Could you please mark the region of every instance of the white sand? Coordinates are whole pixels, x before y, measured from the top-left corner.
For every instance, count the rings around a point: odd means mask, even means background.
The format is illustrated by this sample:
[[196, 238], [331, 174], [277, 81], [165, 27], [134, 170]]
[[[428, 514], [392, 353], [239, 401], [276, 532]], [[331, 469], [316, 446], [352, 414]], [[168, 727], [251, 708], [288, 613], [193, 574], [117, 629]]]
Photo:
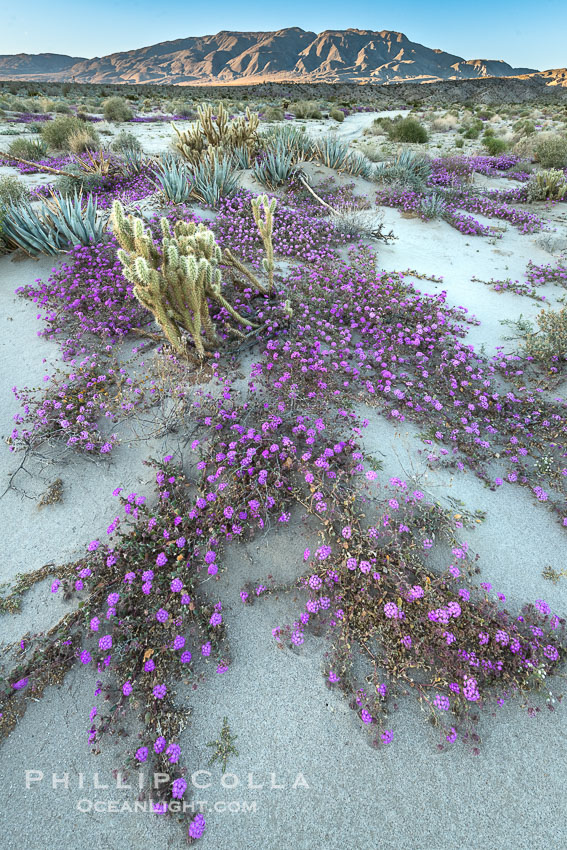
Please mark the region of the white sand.
[[[239, 800], [241, 812], [206, 811], [208, 829], [200, 846], [225, 850], [316, 850], [545, 850], [567, 846], [564, 812], [567, 752], [564, 709], [532, 719], [514, 703], [480, 721], [486, 744], [476, 759], [457, 746], [449, 752], [436, 751], [437, 733], [425, 724], [414, 702], [404, 703], [391, 719], [395, 743], [376, 752], [369, 747], [366, 733], [340, 696], [324, 687], [320, 671], [326, 640], [309, 637], [299, 652], [278, 650], [270, 629], [293, 621], [298, 611], [291, 594], [262, 600], [252, 608], [242, 605], [237, 594], [246, 580], [264, 578], [268, 572], [291, 579], [303, 570], [302, 552], [310, 537], [294, 525], [265, 539], [227, 551], [225, 572], [209, 591], [222, 600], [234, 659], [226, 675], [212, 674], [194, 693], [180, 689], [179, 698], [193, 705], [192, 722], [180, 741], [190, 770], [206, 769], [210, 751], [205, 742], [217, 737], [226, 714], [240, 754], [228, 763], [240, 784], [233, 791], [222, 788], [219, 764], [211, 768], [211, 789], [195, 790], [195, 799], [221, 804]], [[96, 769], [102, 784], [112, 783], [111, 770], [120, 766], [120, 748], [109, 740], [101, 757], [91, 757], [85, 736], [94, 685], [87, 675], [73, 672], [60, 689], [50, 689], [42, 700], [33, 704], [3, 748], [0, 775], [4, 799], [0, 819], [4, 846], [19, 850], [113, 850], [127, 846], [164, 850], [185, 845], [175, 824], [149, 815], [76, 811], [79, 799], [132, 801], [130, 792], [92, 789]], [[405, 424], [401, 430], [369, 410], [370, 425], [364, 433], [364, 448], [384, 456], [383, 481], [391, 475], [417, 475], [425, 488], [443, 500], [448, 494], [488, 513], [486, 523], [463, 536], [480, 555], [482, 578], [507, 595], [511, 607], [542, 597], [560, 614], [567, 614], [567, 580], [553, 586], [540, 575], [547, 564], [559, 570], [565, 562], [564, 536], [549, 514], [524, 491], [507, 484], [492, 493], [471, 475], [428, 471], [413, 426]], [[25, 492], [9, 491], [1, 501], [4, 537], [3, 581], [53, 560], [63, 563], [104, 531], [117, 512], [110, 492], [118, 485], [144, 493], [152, 492], [143, 457], [176, 449], [176, 436], [119, 446], [109, 467], [70, 457], [47, 466], [40, 458], [28, 461], [33, 478], [21, 471], [14, 483]], [[536, 236], [522, 236], [509, 225], [500, 241], [463, 236], [443, 222], [424, 223], [385, 208], [385, 220], [399, 238], [394, 244], [377, 246], [380, 265], [389, 270], [412, 269], [445, 277], [443, 283], [417, 282], [424, 292], [447, 290], [449, 303], [466, 306], [483, 324], [470, 328], [469, 340], [490, 354], [504, 341], [500, 319], [536, 314], [539, 304], [508, 293], [499, 295], [470, 280], [470, 276], [521, 279], [528, 259], [549, 263], [551, 255], [536, 245]], [[13, 295], [14, 288], [50, 273], [53, 259], [13, 263], [0, 257], [0, 321], [4, 323], [0, 352], [0, 434], [11, 432], [16, 405], [11, 386], [38, 385], [57, 352], [57, 344], [37, 338], [36, 306]], [[66, 606], [43, 585], [30, 594], [21, 614], [0, 620], [3, 641], [13, 640], [28, 629], [36, 631], [56, 622]], [[58, 475], [64, 482], [63, 502], [37, 510], [36, 499]], [[22, 459], [5, 448], [0, 454], [2, 489]], [[349, 116], [336, 132], [350, 139], [353, 124], [358, 132], [376, 116], [364, 114]], [[153, 125], [138, 125], [148, 151], [161, 142], [161, 131]], [[25, 770], [43, 770], [44, 780], [25, 789]], [[51, 788], [52, 772], [69, 774], [69, 788]], [[565, 214], [559, 207], [552, 213], [561, 235], [567, 233]], [[290, 786], [301, 773], [310, 788]], [[263, 789], [248, 789], [248, 773]], [[77, 788], [79, 772], [85, 775], [85, 789]], [[270, 789], [271, 773], [282, 788]], [[256, 812], [242, 811], [242, 804], [257, 806]], [[561, 293], [550, 288], [550, 302]]]

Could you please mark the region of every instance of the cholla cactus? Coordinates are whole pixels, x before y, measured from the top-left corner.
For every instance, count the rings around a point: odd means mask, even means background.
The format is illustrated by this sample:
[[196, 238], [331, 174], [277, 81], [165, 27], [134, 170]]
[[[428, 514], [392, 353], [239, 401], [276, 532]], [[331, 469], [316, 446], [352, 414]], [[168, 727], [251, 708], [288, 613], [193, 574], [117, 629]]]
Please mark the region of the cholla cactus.
[[[252, 209], [255, 222], [263, 242], [264, 248], [266, 255], [262, 262], [263, 267], [268, 276], [268, 293], [272, 292], [274, 284], [274, 265], [272, 240], [273, 220], [273, 216], [277, 203], [275, 198], [269, 201], [267, 195], [261, 195], [251, 201]], [[261, 206], [265, 217], [261, 218], [260, 211]]]
[[193, 165], [197, 165], [201, 161], [204, 151], [210, 146], [215, 149], [222, 149], [230, 151], [238, 147], [246, 146], [251, 152], [257, 147], [258, 139], [257, 132], [259, 124], [258, 115], [247, 108], [245, 117], [241, 116], [230, 121], [225, 107], [221, 103], [217, 111], [216, 119], [213, 121], [213, 107], [209, 105], [198, 107], [198, 121], [186, 131], [181, 132], [172, 124], [178, 138], [175, 142], [175, 146], [181, 155]]
[[256, 326], [238, 314], [221, 293], [221, 274], [218, 265], [223, 256], [213, 233], [202, 224], [196, 225], [192, 222], [176, 221], [172, 232], [166, 217], [160, 220], [162, 239], [161, 252], [155, 246], [150, 231], [145, 229], [141, 219], [126, 215], [120, 201], [115, 201], [112, 208], [112, 226], [120, 247], [118, 256], [123, 266], [124, 276], [133, 284], [134, 294], [141, 304], [152, 313], [176, 352], [181, 355], [187, 353], [183, 331], [188, 332], [193, 340], [199, 357], [204, 358], [206, 348], [214, 348], [219, 342], [209, 311], [208, 297], [223, 306], [238, 323], [252, 328]]

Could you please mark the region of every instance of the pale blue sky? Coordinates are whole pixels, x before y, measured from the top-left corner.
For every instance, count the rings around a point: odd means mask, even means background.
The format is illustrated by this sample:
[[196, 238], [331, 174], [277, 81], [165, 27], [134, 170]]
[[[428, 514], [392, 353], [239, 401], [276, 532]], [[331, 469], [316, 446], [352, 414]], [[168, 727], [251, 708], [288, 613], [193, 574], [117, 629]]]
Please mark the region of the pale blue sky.
[[347, 3], [335, 0], [289, 1], [284, 4], [268, 4], [265, 0], [241, 3], [225, 0], [201, 4], [184, 0], [163, 0], [159, 3], [142, 0], [99, 0], [91, 5], [82, 6], [79, 0], [32, 0], [17, 4], [1, 0], [5, 8], [0, 13], [0, 54], [50, 52], [90, 58], [179, 38], [215, 33], [221, 30], [264, 31], [296, 26], [313, 31], [353, 28], [401, 31], [411, 39], [432, 48], [438, 48], [465, 58], [502, 59], [513, 65], [543, 69], [567, 66], [567, 3], [562, 0], [482, 0], [466, 3], [455, 0], [407, 0], [380, 4], [363, 0], [351, 0]]

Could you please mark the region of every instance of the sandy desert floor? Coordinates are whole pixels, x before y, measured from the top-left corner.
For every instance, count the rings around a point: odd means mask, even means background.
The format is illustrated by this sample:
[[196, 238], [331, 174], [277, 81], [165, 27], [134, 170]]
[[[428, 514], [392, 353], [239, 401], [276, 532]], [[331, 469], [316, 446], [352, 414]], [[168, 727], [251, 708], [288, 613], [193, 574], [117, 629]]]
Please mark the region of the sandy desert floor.
[[[268, 597], [253, 609], [240, 603], [239, 592], [244, 582], [261, 580], [268, 572], [288, 581], [302, 574], [308, 531], [293, 518], [286, 527], [246, 545], [229, 547], [224, 560], [228, 567], [211, 590], [223, 604], [233, 658], [225, 676], [208, 677], [193, 691], [185, 690], [193, 712], [180, 740], [187, 762], [203, 787], [194, 789], [195, 805], [206, 811], [207, 829], [199, 846], [224, 850], [340, 850], [539, 850], [567, 846], [565, 811], [567, 739], [564, 708], [532, 718], [514, 702], [480, 719], [483, 747], [475, 758], [460, 748], [437, 752], [435, 731], [425, 725], [415, 702], [403, 700], [394, 716], [395, 741], [374, 751], [359, 721], [338, 692], [327, 688], [318, 673], [326, 647], [325, 639], [309, 636], [300, 650], [280, 650], [270, 634], [275, 626], [295, 619], [292, 594]], [[134, 793], [117, 788], [113, 772], [120, 765], [118, 743], [109, 742], [99, 757], [91, 756], [85, 734], [95, 676], [74, 669], [60, 688], [51, 688], [33, 705], [3, 745], [0, 761], [2, 845], [17, 850], [57, 849], [114, 850], [128, 846], [165, 850], [185, 845], [174, 820], [119, 811]], [[89, 541], [103, 536], [116, 511], [109, 494], [117, 487], [149, 494], [151, 474], [142, 461], [176, 451], [183, 435], [155, 436], [155, 420], [149, 419], [118, 426], [120, 442], [109, 463], [90, 462], [81, 456], [47, 451], [18, 470], [22, 457], [4, 445], [0, 453], [1, 510], [4, 545], [1, 578], [6, 583], [49, 562], [64, 563], [79, 557]], [[427, 463], [419, 429], [406, 422], [401, 425], [361, 406], [370, 423], [364, 433], [362, 447], [382, 460], [381, 479], [399, 475], [420, 482], [422, 489], [442, 501], [452, 497], [486, 513], [486, 520], [466, 538], [478, 554], [482, 580], [491, 582], [514, 610], [526, 600], [545, 599], [560, 616], [567, 615], [567, 578], [553, 584], [541, 575], [546, 566], [559, 571], [567, 564], [564, 530], [526, 490], [507, 485], [491, 491], [470, 473], [436, 469]], [[382, 269], [442, 277], [442, 283], [412, 278], [416, 288], [429, 293], [446, 291], [448, 304], [466, 308], [480, 323], [469, 326], [467, 342], [490, 357], [499, 346], [511, 351], [501, 320], [536, 316], [542, 304], [509, 292], [499, 294], [471, 278], [522, 280], [529, 260], [541, 265], [562, 259], [567, 240], [567, 204], [538, 204], [529, 207], [547, 220], [555, 241], [546, 244], [539, 234], [524, 234], [506, 224], [500, 239], [464, 236], [444, 221], [404, 217], [394, 208], [379, 208], [386, 226], [398, 239], [387, 244], [374, 241]], [[10, 434], [17, 405], [11, 387], [36, 386], [57, 366], [58, 346], [39, 337], [38, 307], [14, 294], [17, 288], [49, 275], [59, 258], [22, 259], [15, 263], [10, 255], [0, 258], [0, 434]], [[54, 625], [71, 605], [49, 591], [49, 581], [36, 585], [24, 599], [21, 613], [1, 616], [0, 633], [5, 644]], [[240, 754], [230, 760], [225, 782], [218, 764], [208, 768], [207, 742], [217, 737], [226, 714]], [[168, 125], [139, 125], [134, 129], [148, 154], [165, 150], [172, 134]], [[352, 115], [332, 130], [341, 138], [360, 144], [376, 113]], [[63, 500], [40, 509], [37, 501], [56, 477], [63, 481]], [[338, 184], [355, 183], [354, 193], [371, 196], [376, 188], [363, 179], [334, 174]], [[316, 183], [333, 173], [311, 162], [306, 168]], [[557, 307], [562, 290], [549, 284], [539, 291]], [[476, 176], [477, 185], [499, 187], [503, 179]], [[42, 778], [26, 787], [26, 771], [41, 771]], [[48, 176], [29, 175], [27, 183], [50, 182]], [[315, 133], [328, 131], [332, 122], [317, 122]], [[0, 136], [3, 150], [12, 138]], [[250, 174], [243, 183], [254, 188]]]

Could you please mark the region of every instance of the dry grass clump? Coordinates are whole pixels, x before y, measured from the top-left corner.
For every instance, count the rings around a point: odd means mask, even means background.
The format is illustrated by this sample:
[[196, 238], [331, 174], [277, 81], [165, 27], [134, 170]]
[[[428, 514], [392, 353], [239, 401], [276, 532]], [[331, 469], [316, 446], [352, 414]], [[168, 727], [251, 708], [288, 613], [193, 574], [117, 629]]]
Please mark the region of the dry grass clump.
[[385, 157], [382, 152], [382, 145], [374, 141], [367, 141], [362, 143], [358, 146], [358, 150], [368, 158], [372, 163], [383, 161]]
[[73, 132], [68, 139], [68, 149], [73, 153], [77, 154], [82, 153], [88, 150], [92, 150], [95, 144], [95, 140], [91, 131], [87, 129], [81, 129]]
[[438, 116], [433, 119], [430, 126], [433, 132], [449, 132], [456, 129], [459, 124], [458, 118], [449, 113], [442, 116]]

